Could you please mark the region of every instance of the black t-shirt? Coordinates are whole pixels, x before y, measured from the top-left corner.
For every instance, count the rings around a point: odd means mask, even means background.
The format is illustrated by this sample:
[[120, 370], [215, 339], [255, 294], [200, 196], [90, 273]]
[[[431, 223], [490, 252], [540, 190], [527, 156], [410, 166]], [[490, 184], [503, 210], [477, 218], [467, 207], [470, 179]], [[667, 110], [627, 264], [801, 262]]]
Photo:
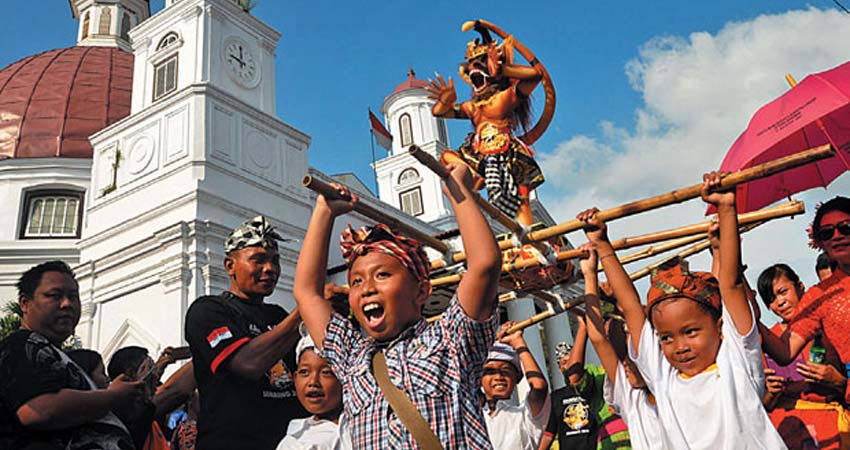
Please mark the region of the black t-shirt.
[[32, 331], [18, 330], [0, 343], [0, 408], [0, 449], [46, 448], [100, 450], [132, 450], [133, 446], [130, 435], [114, 414], [110, 413], [101, 418], [86, 424], [62, 430], [39, 431], [25, 428], [17, 418], [17, 409], [38, 396], [57, 392], [62, 389], [70, 389], [86, 391], [95, 389], [79, 367], [43, 336]]
[[228, 361], [235, 352], [253, 338], [271, 329], [288, 315], [280, 306], [246, 301], [226, 291], [219, 296], [204, 296], [196, 300], [188, 310], [186, 320], [186, 335], [194, 361], [194, 373], [200, 393], [197, 450], [264, 449], [274, 450], [285, 434], [290, 419], [309, 416], [297, 399], [292, 377], [295, 367], [294, 348], [257, 381], [247, 380], [227, 370]]
[[551, 393], [551, 411], [546, 432], [558, 435], [559, 448], [581, 450], [597, 450], [598, 427], [596, 414], [591, 410], [591, 406], [575, 387], [568, 385]]

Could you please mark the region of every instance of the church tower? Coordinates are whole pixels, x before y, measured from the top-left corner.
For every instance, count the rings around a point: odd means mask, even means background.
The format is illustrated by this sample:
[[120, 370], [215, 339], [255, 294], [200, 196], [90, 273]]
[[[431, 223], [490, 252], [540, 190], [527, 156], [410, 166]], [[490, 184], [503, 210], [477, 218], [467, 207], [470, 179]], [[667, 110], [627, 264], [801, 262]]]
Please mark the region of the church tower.
[[129, 31], [138, 24], [150, 17], [150, 9], [149, 0], [70, 0], [73, 17], [79, 20], [79, 26], [77, 38], [77, 45], [84, 46], [109, 46], [118, 47], [126, 51], [131, 51]]
[[443, 229], [454, 227], [449, 201], [442, 195], [440, 178], [407, 153], [408, 148], [415, 144], [436, 158], [449, 146], [445, 119], [435, 117], [430, 113], [434, 100], [427, 98], [428, 93], [424, 88], [428, 83], [416, 78], [414, 71], [410, 69], [406, 80], [398, 85], [390, 95], [386, 97], [381, 107], [381, 112], [393, 137], [392, 149], [389, 156], [376, 162], [375, 169], [378, 178], [379, 196], [381, 200], [417, 218]]
[[[84, 313], [77, 331], [87, 347], [100, 349], [105, 356], [123, 345], [140, 345], [154, 351], [164, 342], [183, 343], [183, 321], [190, 302], [202, 295], [226, 291], [230, 280], [223, 267], [223, 243], [232, 228], [247, 219], [263, 213], [284, 237], [302, 237], [313, 205], [299, 181], [308, 172], [307, 153], [311, 138], [275, 117], [274, 56], [280, 33], [248, 12], [234, 0], [168, 0], [164, 9], [129, 31], [134, 57], [131, 115], [89, 137], [93, 148], [92, 182], [86, 198], [86, 213], [80, 246], [79, 280]], [[291, 294], [297, 251], [282, 243], [280, 251], [282, 271], [275, 294], [266, 300], [291, 309], [294, 304]], [[114, 4], [131, 4], [130, 0], [110, 1]]]

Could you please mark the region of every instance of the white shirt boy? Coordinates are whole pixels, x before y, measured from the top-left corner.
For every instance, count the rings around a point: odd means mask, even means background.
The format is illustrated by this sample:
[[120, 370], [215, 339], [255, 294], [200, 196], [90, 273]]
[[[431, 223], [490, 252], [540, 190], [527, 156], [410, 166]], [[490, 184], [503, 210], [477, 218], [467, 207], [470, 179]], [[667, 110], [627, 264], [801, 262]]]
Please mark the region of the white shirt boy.
[[513, 405], [503, 399], [496, 403], [495, 414], [491, 416], [488, 403], [484, 407], [484, 416], [490, 439], [494, 450], [537, 450], [541, 438], [548, 421], [551, 408], [550, 396], [546, 395], [545, 402], [536, 416], [532, 416], [527, 396], [525, 403], [519, 406]]
[[689, 378], [683, 377], [665, 358], [657, 335], [647, 319], [641, 332], [640, 353], [635, 358], [634, 349], [630, 347], [631, 356], [642, 373], [649, 388], [655, 394], [660, 420], [673, 449], [742, 450], [758, 449], [771, 450], [787, 448], [762, 406], [762, 397], [765, 385], [759, 333], [754, 320], [752, 329], [743, 336], [738, 333], [727, 310], [723, 308], [721, 329], [723, 338], [716, 360], [716, 367]]
[[319, 419], [315, 416], [311, 416], [303, 419], [294, 419], [290, 421], [286, 435], [278, 445], [276, 450], [337, 450], [340, 448], [339, 437], [339, 428], [337, 424], [331, 421], [323, 419]]
[[675, 448], [669, 443], [660, 420], [657, 407], [654, 401], [650, 401], [650, 392], [646, 389], [636, 389], [630, 384], [622, 362], [618, 362], [614, 384], [606, 377], [602, 396], [609, 405], [624, 421], [628, 427], [631, 446], [632, 450], [674, 450]]

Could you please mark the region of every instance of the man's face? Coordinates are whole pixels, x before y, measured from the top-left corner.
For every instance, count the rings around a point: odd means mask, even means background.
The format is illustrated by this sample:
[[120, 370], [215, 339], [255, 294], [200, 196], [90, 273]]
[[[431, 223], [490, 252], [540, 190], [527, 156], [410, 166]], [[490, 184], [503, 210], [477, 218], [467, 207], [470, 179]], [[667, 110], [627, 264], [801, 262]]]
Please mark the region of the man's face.
[[493, 360], [485, 362], [481, 381], [483, 390], [487, 400], [502, 400], [510, 398], [519, 379], [519, 375], [515, 367], [510, 363], [506, 361], [500, 361]]
[[421, 318], [421, 308], [430, 293], [430, 284], [420, 283], [402, 263], [394, 257], [380, 252], [370, 252], [356, 258], [353, 262], [348, 273], [349, 289], [349, 304], [356, 319], [371, 338], [381, 341], [391, 340], [396, 337], [412, 323]]
[[258, 246], [252, 246], [231, 252], [225, 259], [225, 268], [231, 279], [230, 292], [242, 298], [255, 299], [261, 299], [272, 294], [276, 286], [280, 273], [279, 255], [277, 249]]
[[23, 315], [22, 325], [26, 329], [31, 330], [43, 335], [53, 343], [59, 345], [73, 333], [80, 318], [81, 308], [77, 282], [68, 274], [53, 271], [43, 273], [40, 282], [34, 293], [32, 298], [23, 297], [19, 300]]
[[671, 365], [685, 375], [692, 376], [699, 374], [715, 362], [721, 341], [720, 336], [720, 319], [716, 320], [694, 301], [686, 298], [672, 298], [661, 302], [652, 308], [652, 319], [664, 354]]
[[323, 416], [327, 415], [330, 420], [334, 419], [341, 409], [341, 386], [326, 360], [320, 357], [311, 349], [307, 349], [302, 354], [294, 378], [294, 383], [298, 399], [307, 411], [314, 415]]

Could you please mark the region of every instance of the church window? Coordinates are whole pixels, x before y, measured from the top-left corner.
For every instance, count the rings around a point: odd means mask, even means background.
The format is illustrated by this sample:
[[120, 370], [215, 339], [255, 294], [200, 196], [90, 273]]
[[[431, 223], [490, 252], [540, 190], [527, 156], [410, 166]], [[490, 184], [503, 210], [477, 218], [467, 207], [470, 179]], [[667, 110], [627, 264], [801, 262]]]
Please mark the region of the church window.
[[406, 169], [399, 175], [398, 182], [399, 185], [404, 185], [414, 183], [419, 180], [419, 175], [415, 168]]
[[121, 25], [120, 34], [121, 39], [129, 42], [129, 33], [131, 26], [131, 19], [129, 13], [124, 13], [122, 16], [122, 21]]
[[169, 32], [161, 39], [156, 48], [157, 51], [161, 50], [174, 44], [178, 43], [180, 37], [174, 32]]
[[99, 21], [99, 25], [98, 34], [103, 35], [109, 35], [111, 26], [111, 10], [108, 8], [101, 8], [101, 12]]
[[175, 91], [177, 87], [177, 64], [178, 66], [177, 54], [175, 54], [154, 66], [154, 87], [153, 100], [155, 101]]
[[401, 134], [401, 143], [402, 147], [406, 147], [413, 144], [412, 133], [412, 129], [411, 118], [409, 114], [406, 113], [401, 115], [399, 122]]
[[80, 224], [82, 216], [82, 201], [83, 193], [76, 191], [60, 191], [54, 190], [31, 192], [25, 195], [23, 219], [21, 238], [80, 238]]
[[437, 122], [438, 132], [440, 142], [448, 146], [448, 140], [447, 133], [446, 124], [445, 120], [441, 118], [437, 118]]
[[421, 190], [418, 186], [414, 188], [403, 192], [402, 191], [399, 195], [401, 210], [412, 216], [418, 216], [423, 214], [422, 197]]
[[84, 39], [88, 38], [89, 34], [90, 20], [90, 13], [87, 11], [84, 16], [82, 26], [82, 39]]

